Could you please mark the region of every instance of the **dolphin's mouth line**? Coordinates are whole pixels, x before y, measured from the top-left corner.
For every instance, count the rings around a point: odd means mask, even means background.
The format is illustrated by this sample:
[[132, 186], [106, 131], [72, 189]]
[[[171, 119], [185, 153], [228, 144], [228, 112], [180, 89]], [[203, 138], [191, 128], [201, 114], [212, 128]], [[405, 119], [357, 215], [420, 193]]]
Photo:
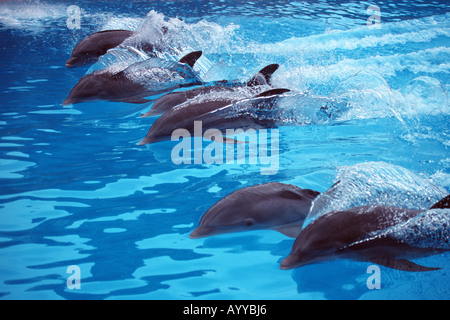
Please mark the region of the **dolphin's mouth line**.
[[[263, 229], [270, 229], [270, 227], [257, 227], [235, 226], [222, 226], [219, 228], [200, 226], [199, 226], [193, 230], [190, 235], [189, 238], [194, 239], [203, 238], [211, 236], [219, 235], [224, 234], [230, 234], [236, 232], [242, 232]], [[210, 233], [203, 231], [211, 231]], [[200, 230], [201, 231], [203, 232], [199, 234]]]

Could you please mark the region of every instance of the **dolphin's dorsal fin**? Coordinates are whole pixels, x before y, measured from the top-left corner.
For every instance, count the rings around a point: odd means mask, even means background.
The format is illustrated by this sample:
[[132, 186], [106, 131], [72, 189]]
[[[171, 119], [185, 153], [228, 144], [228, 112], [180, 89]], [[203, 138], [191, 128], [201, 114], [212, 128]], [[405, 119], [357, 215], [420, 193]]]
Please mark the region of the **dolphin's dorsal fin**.
[[202, 51], [194, 51], [196, 52], [192, 52], [186, 55], [179, 60], [179, 63], [187, 64], [188, 65], [192, 68], [196, 62], [201, 56], [202, 55]]
[[443, 209], [450, 208], [450, 195], [448, 195], [433, 205], [430, 209]]
[[422, 266], [410, 261], [406, 259], [398, 259], [380, 258], [370, 259], [373, 263], [388, 267], [390, 268], [404, 271], [417, 272], [432, 271], [441, 269], [442, 268], [437, 268]]
[[271, 84], [271, 78], [274, 72], [279, 68], [279, 64], [270, 64], [262, 69], [256, 74], [247, 82], [247, 86], [253, 86], [260, 85]]
[[276, 95], [282, 94], [291, 91], [288, 89], [273, 89], [262, 92], [254, 97], [266, 97]]

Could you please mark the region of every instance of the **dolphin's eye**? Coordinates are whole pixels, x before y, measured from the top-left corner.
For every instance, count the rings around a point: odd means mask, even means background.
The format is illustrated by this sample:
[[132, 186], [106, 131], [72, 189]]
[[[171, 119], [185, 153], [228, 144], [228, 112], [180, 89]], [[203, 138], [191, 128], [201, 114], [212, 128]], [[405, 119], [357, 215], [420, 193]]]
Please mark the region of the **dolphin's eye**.
[[244, 222], [246, 226], [252, 226], [254, 224], [254, 220], [250, 218], [246, 218]]

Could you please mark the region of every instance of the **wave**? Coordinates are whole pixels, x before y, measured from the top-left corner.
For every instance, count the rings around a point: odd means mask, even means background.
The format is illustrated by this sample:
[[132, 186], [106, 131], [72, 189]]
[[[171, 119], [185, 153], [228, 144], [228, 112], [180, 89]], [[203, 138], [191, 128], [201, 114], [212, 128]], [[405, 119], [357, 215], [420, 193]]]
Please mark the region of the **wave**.
[[[205, 51], [193, 68], [203, 81], [230, 80], [243, 80], [267, 63], [280, 63], [281, 67], [273, 76], [273, 87], [290, 88], [294, 92], [272, 101], [276, 101], [276, 112], [271, 108], [265, 111], [249, 108], [248, 95], [240, 102], [234, 104], [225, 110], [225, 114], [245, 112], [260, 120], [269, 120], [279, 125], [330, 124], [360, 119], [396, 118], [407, 132], [405, 138], [413, 141], [420, 117], [431, 115], [450, 115], [450, 106], [446, 89], [447, 84], [441, 82], [450, 71], [450, 49], [441, 42], [450, 35], [448, 26], [450, 14], [383, 24], [382, 28], [355, 27], [349, 30], [333, 30], [317, 35], [294, 37], [279, 42], [265, 43], [246, 42], [242, 34], [249, 26], [230, 23], [224, 26], [205, 20], [189, 23], [178, 18], [169, 18], [153, 9], [133, 28], [135, 35], [118, 48], [112, 49], [90, 68], [87, 73], [106, 68], [117, 72], [148, 59], [150, 55], [138, 49], [140, 44], [147, 42], [153, 43], [157, 57], [170, 61], [177, 61], [182, 55], [195, 50]], [[131, 23], [126, 18], [102, 24], [101, 28], [119, 28], [124, 21]], [[232, 65], [238, 56], [242, 65]], [[400, 79], [410, 79], [401, 85]], [[396, 89], [392, 88], [391, 83], [395, 83]], [[225, 62], [222, 57], [229, 57]]]
[[338, 49], [350, 51], [376, 47], [389, 46], [397, 46], [397, 50], [408, 50], [408, 48], [399, 46], [398, 45], [409, 43], [427, 43], [440, 37], [450, 37], [449, 24], [450, 13], [440, 16], [435, 16], [398, 22], [384, 23], [380, 29], [374, 29], [363, 26], [353, 28], [349, 30], [330, 30], [324, 33], [317, 35], [311, 35], [303, 37], [295, 37], [275, 43], [263, 44], [255, 44], [257, 47], [247, 47], [247, 51], [263, 51], [273, 54], [280, 54], [284, 55], [293, 52], [299, 52], [303, 55], [314, 54], [325, 51], [335, 51]]
[[392, 90], [383, 77], [375, 73], [361, 72], [340, 83], [329, 95], [319, 95], [309, 92], [291, 92], [275, 97], [244, 97], [243, 99], [221, 109], [223, 117], [231, 118], [241, 115], [246, 115], [260, 122], [268, 121], [276, 125], [324, 125], [335, 124], [354, 120], [369, 119], [396, 118], [409, 135], [421, 127], [419, 119], [426, 116], [446, 117], [450, 114], [447, 94], [438, 80], [430, 77], [419, 77], [408, 83], [402, 91]]
[[445, 197], [448, 193], [445, 189], [435, 183], [431, 178], [418, 175], [402, 167], [382, 162], [368, 162], [339, 168], [336, 179], [337, 183], [328, 190], [317, 197], [313, 203], [304, 225], [305, 226], [318, 217], [333, 211], [341, 211], [355, 207], [364, 206], [394, 206], [409, 209], [418, 209], [427, 210], [435, 203]]
[[[153, 44], [155, 53], [157, 57], [171, 61], [176, 61], [186, 54], [193, 51], [205, 51], [209, 53], [216, 51], [226, 51], [228, 44], [234, 42], [234, 31], [238, 26], [231, 24], [223, 27], [215, 23], [202, 20], [196, 23], [188, 23], [178, 18], [171, 18], [167, 19], [164, 15], [153, 10], [152, 9], [136, 28], [133, 29], [134, 33], [133, 37], [126, 40], [120, 47], [109, 50], [107, 54], [101, 57], [97, 63], [92, 66], [88, 73], [117, 64], [116, 69], [122, 68], [123, 69], [134, 63], [148, 59], [149, 55], [143, 51], [139, 50], [139, 46], [147, 42]], [[212, 77], [210, 70], [214, 67], [214, 63], [204, 54], [196, 63], [194, 69], [200, 73], [205, 81], [221, 80]], [[218, 63], [217, 65], [221, 67], [220, 75], [229, 67], [223, 63]], [[118, 26], [110, 23], [107, 26], [113, 30]]]
[[403, 223], [396, 225], [385, 230], [377, 236], [389, 236], [412, 246], [422, 248], [432, 248], [448, 250], [450, 249], [450, 209], [432, 209], [422, 213], [415, 217]]
[[[273, 86], [287, 88], [300, 94], [279, 101], [287, 118], [284, 123], [295, 121], [302, 123], [325, 123], [350, 120], [394, 116], [407, 128], [407, 120], [425, 114], [449, 115], [450, 111], [447, 91], [450, 68], [450, 50], [446, 45], [450, 32], [450, 13], [396, 22], [382, 23], [379, 29], [357, 26], [344, 30], [331, 30], [318, 34], [292, 37], [286, 40], [264, 43], [264, 39], [246, 41], [246, 32], [253, 32], [249, 21], [239, 19], [240, 26], [234, 23], [221, 24], [203, 19], [192, 23], [151, 10], [145, 17], [120, 15], [115, 16], [108, 12], [92, 13], [83, 12], [84, 18], [94, 21], [96, 31], [111, 29], [127, 29], [135, 31], [134, 36], [124, 42], [122, 46], [108, 51], [87, 72], [108, 68], [114, 72], [123, 70], [131, 65], [148, 59], [149, 55], [138, 48], [144, 41], [154, 44], [156, 57], [175, 62], [182, 56], [193, 51], [202, 50], [203, 54], [194, 67], [203, 81], [230, 80], [243, 80], [252, 75], [263, 66], [272, 63], [279, 63], [280, 67], [273, 77]], [[38, 3], [9, 3], [0, 5], [2, 19], [11, 20], [10, 26], [31, 24], [43, 25], [57, 21], [65, 23], [67, 16], [66, 5]]]
[[[433, 77], [444, 83], [442, 87], [446, 88], [450, 71], [450, 51], [447, 45], [450, 34], [450, 14], [396, 22], [382, 23], [380, 29], [368, 28], [364, 25], [347, 30], [331, 30], [317, 35], [295, 36], [283, 41], [268, 43], [254, 43], [234, 50], [247, 57], [245, 62], [252, 63], [259, 63], [275, 62], [281, 65], [280, 70], [274, 75], [273, 82], [277, 86], [303, 91], [310, 91], [320, 95], [330, 94], [337, 85], [358, 72], [377, 73], [398, 89], [416, 77], [425, 76]], [[244, 24], [241, 28], [246, 29]]]
[[[30, 0], [26, 1], [6, 1], [0, 3], [0, 27], [7, 29], [18, 29], [36, 33], [48, 31], [48, 28], [67, 28], [67, 21], [71, 13], [68, 9], [70, 5], [78, 5], [75, 3], [56, 3], [37, 0]], [[93, 12], [80, 3], [80, 16], [84, 29], [87, 26], [95, 25], [96, 31], [115, 29], [124, 29], [133, 30], [137, 28], [142, 20], [142, 17], [132, 17], [121, 14], [116, 16], [108, 12]]]
[[59, 22], [65, 25], [67, 17], [67, 9], [68, 5], [60, 4], [32, 3], [26, 2], [5, 2], [0, 4], [0, 27], [7, 29], [18, 29], [32, 31], [42, 31], [49, 27], [54, 27], [54, 24]]

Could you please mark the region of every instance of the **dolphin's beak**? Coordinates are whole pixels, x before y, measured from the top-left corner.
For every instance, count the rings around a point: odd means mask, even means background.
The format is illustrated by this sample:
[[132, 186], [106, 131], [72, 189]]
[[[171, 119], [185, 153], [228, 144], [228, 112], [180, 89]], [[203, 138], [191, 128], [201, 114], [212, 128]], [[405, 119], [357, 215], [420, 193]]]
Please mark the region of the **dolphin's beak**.
[[189, 236], [189, 238], [194, 239], [202, 238], [219, 234], [224, 232], [221, 232], [216, 229], [217, 228], [212, 227], [198, 226], [197, 228], [193, 230]]
[[288, 270], [296, 267], [297, 265], [298, 267], [298, 259], [295, 257], [291, 255], [289, 255], [289, 256], [282, 260], [280, 264], [280, 269], [284, 270]]
[[138, 144], [139, 145], [145, 145], [157, 142], [162, 141], [161, 139], [150, 136], [147, 136], [141, 140]]
[[70, 98], [66, 98], [62, 103], [63, 106], [69, 105], [74, 103], [72, 101]]
[[147, 112], [140, 115], [140, 117], [150, 117], [158, 115], [158, 113], [154, 111], [151, 110]]
[[76, 66], [73, 64], [73, 58], [69, 58], [66, 62], [65, 66], [68, 68], [72, 68]]
[[194, 229], [189, 236], [189, 238], [194, 239], [201, 238], [203, 236], [201, 231], [201, 227], [197, 227], [199, 228]]
[[146, 145], [147, 144], [145, 140], [147, 139], [145, 138], [141, 140], [138, 144], [139, 145]]
[[65, 64], [67, 68], [72, 68], [77, 67], [80, 63], [79, 59], [75, 57], [73, 57], [69, 58], [66, 62], [66, 64]]

